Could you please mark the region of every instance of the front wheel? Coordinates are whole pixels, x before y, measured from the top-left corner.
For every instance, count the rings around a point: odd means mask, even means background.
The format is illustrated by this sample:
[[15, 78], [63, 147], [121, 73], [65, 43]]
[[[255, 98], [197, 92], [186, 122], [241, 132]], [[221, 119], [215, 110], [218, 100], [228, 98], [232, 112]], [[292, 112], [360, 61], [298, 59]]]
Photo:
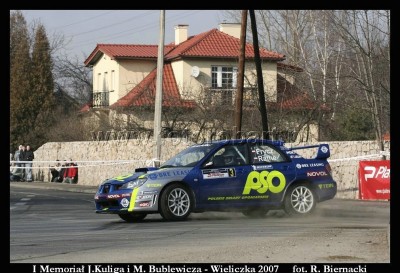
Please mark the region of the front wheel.
[[121, 219], [125, 221], [130, 223], [139, 222], [144, 219], [147, 215], [148, 214], [142, 213], [130, 213], [126, 214], [118, 214]]
[[178, 184], [172, 184], [167, 186], [162, 195], [160, 199], [160, 213], [163, 218], [167, 220], [173, 220], [175, 221], [180, 220], [184, 220], [188, 217], [191, 212], [192, 206], [192, 202], [191, 195], [189, 191], [185, 186]]
[[316, 199], [314, 194], [312, 190], [309, 185], [303, 183], [299, 184], [293, 186], [289, 188], [284, 201], [284, 209], [287, 214], [292, 215], [302, 215], [311, 214], [314, 210], [316, 206]]

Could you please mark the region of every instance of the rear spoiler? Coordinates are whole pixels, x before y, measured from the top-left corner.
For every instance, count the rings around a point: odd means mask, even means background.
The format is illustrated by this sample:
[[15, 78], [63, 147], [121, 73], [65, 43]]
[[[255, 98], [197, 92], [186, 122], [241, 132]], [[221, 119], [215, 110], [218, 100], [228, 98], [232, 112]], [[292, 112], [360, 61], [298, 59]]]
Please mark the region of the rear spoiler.
[[288, 148], [288, 150], [295, 150], [313, 148], [318, 148], [317, 157], [316, 155], [315, 159], [326, 159], [330, 157], [330, 149], [328, 144], [321, 144], [317, 145], [313, 145], [303, 146], [298, 147]]

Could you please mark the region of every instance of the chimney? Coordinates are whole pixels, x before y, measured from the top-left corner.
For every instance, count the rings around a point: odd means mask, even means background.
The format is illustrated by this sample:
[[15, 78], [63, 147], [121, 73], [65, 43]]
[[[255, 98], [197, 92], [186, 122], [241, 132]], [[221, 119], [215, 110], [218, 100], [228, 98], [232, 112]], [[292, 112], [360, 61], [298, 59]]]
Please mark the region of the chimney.
[[232, 36], [240, 39], [241, 25], [240, 23], [220, 23], [219, 25], [219, 29], [220, 31]]
[[188, 36], [188, 25], [180, 24], [182, 25], [176, 25], [175, 28], [175, 45], [177, 45], [187, 40]]

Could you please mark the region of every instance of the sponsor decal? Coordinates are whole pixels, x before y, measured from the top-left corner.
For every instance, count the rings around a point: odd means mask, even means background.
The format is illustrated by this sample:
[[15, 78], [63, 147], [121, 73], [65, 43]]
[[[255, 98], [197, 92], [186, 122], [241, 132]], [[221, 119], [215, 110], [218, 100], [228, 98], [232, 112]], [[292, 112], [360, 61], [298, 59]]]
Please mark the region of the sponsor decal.
[[290, 155], [290, 158], [302, 158], [302, 156], [298, 155]]
[[270, 197], [267, 195], [247, 195], [243, 196], [216, 196], [208, 197], [207, 200], [210, 201], [222, 201], [239, 200], [244, 200], [263, 199], [267, 199]]
[[118, 194], [111, 194], [107, 195], [107, 198], [110, 199], [115, 199], [120, 198], [122, 197]]
[[137, 199], [150, 199], [154, 196], [152, 195], [139, 195], [138, 194]]
[[175, 176], [183, 176], [187, 175], [190, 171], [191, 170], [176, 170], [172, 171], [172, 174]]
[[152, 180], [157, 179], [157, 174], [148, 174], [148, 178]]
[[332, 183], [329, 183], [325, 184], [320, 184], [317, 186], [321, 189], [325, 189], [334, 188], [334, 184]]
[[307, 176], [310, 177], [314, 177], [325, 176], [329, 175], [324, 171], [315, 171], [311, 172], [307, 172]]
[[326, 164], [322, 163], [313, 163], [307, 164], [309, 163], [305, 163], [301, 164], [296, 164], [296, 168], [300, 169], [303, 168], [318, 167], [322, 167]]
[[140, 204], [139, 202], [139, 207], [150, 207], [150, 202], [141, 202]]
[[[255, 171], [250, 172], [247, 178], [245, 186], [242, 195], [248, 195], [253, 190], [257, 191], [258, 193], [263, 194], [269, 190], [273, 193], [280, 193], [285, 188], [286, 184], [286, 179], [283, 173], [278, 171], [274, 170], [272, 171], [263, 171], [259, 172]], [[273, 183], [273, 181], [279, 181], [279, 183], [276, 187]]]
[[144, 195], [149, 194], [153, 195], [157, 193], [159, 191], [154, 190], [156, 191], [143, 191], [139, 192], [140, 195]]
[[203, 175], [203, 179], [210, 179], [223, 178], [236, 177], [236, 173], [234, 168], [226, 168], [224, 169], [210, 169], [204, 170], [202, 171]]
[[309, 167], [322, 167], [326, 165], [323, 163], [311, 163], [310, 162]]
[[328, 148], [326, 146], [322, 146], [321, 149], [321, 150], [323, 153], [327, 153], [328, 152]]
[[174, 176], [183, 176], [187, 175], [190, 171], [191, 170], [172, 170], [174, 171], [169, 171], [158, 173], [154, 173], [148, 174], [149, 179], [153, 180], [157, 179], [161, 179]]
[[125, 193], [121, 194], [121, 197], [126, 197], [131, 196], [131, 193]]
[[120, 202], [120, 203], [122, 207], [127, 208], [129, 206], [129, 202], [127, 198], [123, 198]]
[[146, 187], [151, 188], [161, 187], [161, 184], [159, 183], [155, 184], [146, 184]]
[[271, 165], [252, 165], [253, 170], [260, 170], [273, 169], [273, 166]]

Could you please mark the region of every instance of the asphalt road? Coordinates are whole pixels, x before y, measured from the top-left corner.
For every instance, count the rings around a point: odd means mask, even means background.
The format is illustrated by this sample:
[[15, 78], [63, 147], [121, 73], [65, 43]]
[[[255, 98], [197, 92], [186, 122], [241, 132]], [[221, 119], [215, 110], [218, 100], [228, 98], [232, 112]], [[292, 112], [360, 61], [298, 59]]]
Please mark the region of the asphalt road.
[[95, 214], [93, 201], [94, 189], [70, 185], [55, 185], [51, 183], [26, 183], [12, 182], [10, 186], [10, 263], [181, 263], [208, 263], [212, 262], [231, 263], [390, 263], [390, 250], [388, 242], [390, 218], [390, 204], [385, 201], [368, 201], [335, 199], [319, 204], [314, 215], [307, 217], [289, 217], [281, 211], [271, 211], [264, 219], [248, 219], [240, 213], [212, 213], [192, 214], [188, 220], [183, 222], [166, 222], [158, 214], [150, 215], [141, 223], [126, 223], [117, 216]]

